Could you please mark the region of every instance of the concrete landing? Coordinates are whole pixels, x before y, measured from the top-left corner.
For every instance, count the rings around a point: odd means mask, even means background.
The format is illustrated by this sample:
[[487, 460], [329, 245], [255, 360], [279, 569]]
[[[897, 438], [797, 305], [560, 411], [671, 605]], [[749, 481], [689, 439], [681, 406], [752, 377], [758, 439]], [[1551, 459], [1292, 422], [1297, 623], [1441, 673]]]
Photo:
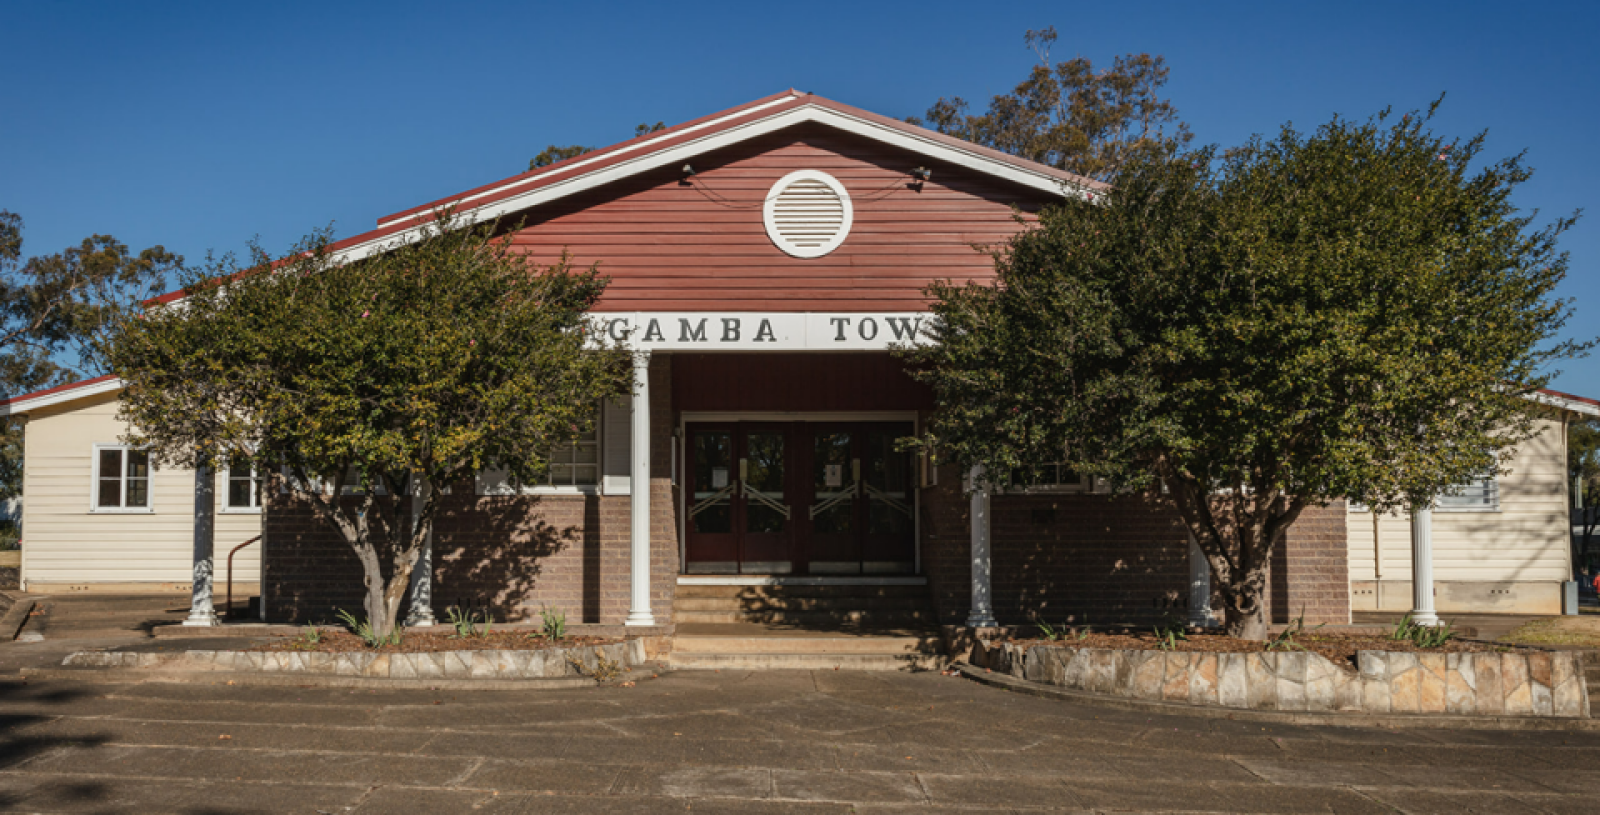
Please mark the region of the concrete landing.
[[675, 669], [784, 669], [889, 671], [938, 669], [945, 661], [941, 637], [934, 631], [912, 628], [799, 628], [785, 625], [750, 623], [681, 623], [677, 629], [669, 664]]

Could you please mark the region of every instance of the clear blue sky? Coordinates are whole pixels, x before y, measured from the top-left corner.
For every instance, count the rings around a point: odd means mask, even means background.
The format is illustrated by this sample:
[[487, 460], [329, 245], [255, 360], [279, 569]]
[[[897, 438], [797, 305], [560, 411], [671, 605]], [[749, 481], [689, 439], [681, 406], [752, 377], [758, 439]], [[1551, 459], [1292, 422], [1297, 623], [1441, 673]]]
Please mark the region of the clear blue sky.
[[[1167, 92], [1202, 142], [1232, 144], [1291, 120], [1308, 130], [1333, 115], [1364, 116], [1386, 106], [1414, 109], [1448, 92], [1438, 130], [1463, 136], [1487, 128], [1491, 157], [1526, 149], [1537, 174], [1517, 203], [1553, 215], [1600, 202], [1596, 140], [1600, 130], [1600, 3], [1191, 3], [875, 3], [851, 2], [689, 4], [685, 3], [8, 3], [0, 27], [0, 207], [23, 215], [28, 254], [54, 253], [92, 233], [109, 233], [138, 249], [158, 242], [196, 261], [208, 250], [238, 250], [254, 235], [275, 251], [329, 222], [340, 237], [367, 230], [380, 216], [518, 172], [546, 144], [606, 144], [627, 138], [640, 121], [677, 123], [793, 86], [894, 117], [920, 114], [942, 94], [980, 102], [1017, 84], [1033, 62], [1022, 32], [1054, 24], [1061, 33], [1055, 57], [1087, 56], [1098, 64], [1132, 51], [1164, 55], [1172, 68]], [[1573, 268], [1562, 294], [1578, 301], [1572, 336], [1600, 334], [1600, 220], [1592, 216], [1565, 238]], [[1556, 388], [1600, 398], [1600, 358], [1569, 362]]]

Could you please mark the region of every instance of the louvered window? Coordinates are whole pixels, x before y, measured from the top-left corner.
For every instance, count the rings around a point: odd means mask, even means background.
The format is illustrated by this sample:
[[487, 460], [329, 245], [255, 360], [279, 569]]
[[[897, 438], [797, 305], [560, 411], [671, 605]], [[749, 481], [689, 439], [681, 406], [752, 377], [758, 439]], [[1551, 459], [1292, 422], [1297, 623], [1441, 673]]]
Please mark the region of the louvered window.
[[770, 238], [779, 249], [792, 256], [802, 258], [820, 257], [834, 250], [845, 240], [851, 228], [853, 211], [849, 195], [835, 178], [819, 171], [803, 170], [786, 175], [774, 185], [767, 195], [763, 211], [765, 227]]

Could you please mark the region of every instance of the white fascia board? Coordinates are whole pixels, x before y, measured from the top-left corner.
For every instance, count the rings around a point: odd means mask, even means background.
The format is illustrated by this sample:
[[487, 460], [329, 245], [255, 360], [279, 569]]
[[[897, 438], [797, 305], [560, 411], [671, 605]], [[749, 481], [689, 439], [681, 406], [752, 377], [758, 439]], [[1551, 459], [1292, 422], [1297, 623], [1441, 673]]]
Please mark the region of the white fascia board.
[[[592, 173], [569, 178], [461, 213], [469, 223], [478, 223], [517, 212], [665, 166], [677, 164], [715, 150], [801, 124], [816, 122], [1005, 180], [1048, 194], [1085, 196], [1090, 192], [1054, 175], [1003, 162], [926, 137], [921, 137], [816, 105], [803, 105], [765, 118], [739, 125], [718, 133], [658, 151], [645, 153]], [[339, 251], [334, 258], [340, 261], [360, 260], [393, 246], [412, 242], [421, 234], [426, 225], [421, 225]], [[470, 199], [459, 199], [440, 206], [458, 205]], [[499, 189], [481, 192], [477, 197], [492, 195]], [[599, 158], [615, 158], [614, 152]]]
[[[774, 106], [786, 104], [797, 97], [792, 94], [769, 102], [740, 110], [734, 113], [667, 133], [662, 134], [661, 138], [674, 138], [719, 126], [727, 121], [749, 115]], [[561, 171], [577, 169], [629, 153], [652, 150], [655, 140], [649, 140], [586, 158], [580, 158], [562, 164]], [[471, 206], [472, 201], [496, 194], [508, 187], [531, 179], [520, 179], [513, 182], [457, 199], [451, 203], [458, 206]], [[379, 228], [423, 214], [414, 212], [409, 214], [389, 217], [378, 221]]]
[[1540, 392], [1532, 392], [1526, 397], [1538, 403], [1558, 408], [1583, 415], [1594, 417], [1600, 417], [1600, 406], [1574, 400], [1557, 395]]
[[33, 398], [0, 405], [0, 416], [23, 415], [35, 410], [67, 402], [107, 393], [119, 392], [124, 386], [123, 380], [117, 378], [79, 388], [69, 389], [43, 395]]

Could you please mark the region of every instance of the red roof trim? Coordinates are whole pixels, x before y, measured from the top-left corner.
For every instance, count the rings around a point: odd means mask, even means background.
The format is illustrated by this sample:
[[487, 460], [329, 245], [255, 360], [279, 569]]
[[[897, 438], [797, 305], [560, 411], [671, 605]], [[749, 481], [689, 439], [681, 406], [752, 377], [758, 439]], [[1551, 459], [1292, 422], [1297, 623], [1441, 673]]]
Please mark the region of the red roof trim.
[[[538, 180], [538, 184], [522, 187], [518, 191], [535, 188], [551, 181], [555, 175], [573, 169], [572, 164], [581, 161], [592, 161], [602, 156], [648, 141], [663, 140], [662, 146], [668, 146], [664, 140], [683, 135], [683, 131], [726, 116], [791, 97], [803, 99], [804, 95], [791, 89], [657, 131], [604, 147], [539, 168], [483, 185], [379, 218], [376, 222], [381, 225], [409, 216], [431, 211], [441, 206], [519, 182]], [[583, 169], [587, 172], [598, 167], [586, 165]], [[490, 203], [497, 198], [478, 203]]]
[[1549, 389], [1541, 389], [1537, 392], [1549, 395], [1554, 396], [1573, 401], [1600, 407], [1600, 400], [1592, 399]]
[[65, 384], [27, 394], [11, 397], [0, 401], [0, 405], [10, 405], [44, 396], [78, 389], [116, 379], [116, 375], [105, 375], [99, 377]]

